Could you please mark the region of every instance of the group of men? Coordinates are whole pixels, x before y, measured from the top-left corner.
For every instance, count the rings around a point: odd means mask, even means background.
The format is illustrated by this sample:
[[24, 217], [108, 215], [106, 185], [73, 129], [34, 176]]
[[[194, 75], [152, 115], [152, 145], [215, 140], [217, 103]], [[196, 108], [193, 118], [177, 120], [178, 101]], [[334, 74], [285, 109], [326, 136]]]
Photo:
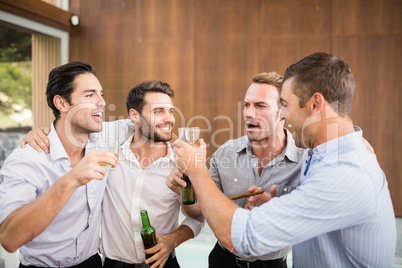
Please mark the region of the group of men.
[[[30, 146], [16, 149], [6, 160], [0, 172], [0, 243], [9, 252], [20, 250], [20, 267], [126, 267], [179, 267], [174, 248], [199, 234], [206, 218], [218, 240], [209, 257], [209, 267], [286, 267], [286, 256], [292, 250], [294, 267], [393, 267], [396, 239], [394, 214], [386, 180], [370, 147], [362, 137], [362, 131], [352, 124], [351, 110], [355, 84], [349, 68], [344, 61], [328, 53], [315, 53], [288, 67], [283, 78], [275, 72], [255, 75], [245, 95], [243, 114], [247, 135], [227, 142], [213, 154], [208, 171], [205, 164], [206, 151], [204, 142], [200, 148], [194, 148], [179, 140], [170, 145], [175, 120], [172, 100], [174, 93], [168, 84], [160, 81], [145, 81], [131, 90], [126, 101], [129, 120], [102, 122], [105, 105], [102, 88], [91, 65], [80, 62], [73, 62], [55, 68], [50, 72], [46, 96], [56, 118], [49, 131], [36, 130], [29, 133], [21, 143], [29, 142]], [[144, 251], [140, 233], [141, 226], [139, 211], [146, 208], [157, 233], [157, 245]], [[195, 205], [181, 205], [179, 186], [186, 186], [181, 176], [185, 171], [195, 188], [198, 201]], [[89, 151], [97, 140], [111, 137], [120, 141], [119, 157], [104, 151]], [[226, 197], [258, 188], [263, 188], [266, 193], [233, 201]], [[179, 209], [185, 213], [185, 220], [178, 225]], [[115, 170], [107, 171], [100, 162], [115, 166]], [[285, 127], [285, 122], [289, 122], [294, 130], [293, 136]], [[145, 253], [155, 255], [145, 260]], [[103, 262], [97, 251], [105, 257]]]

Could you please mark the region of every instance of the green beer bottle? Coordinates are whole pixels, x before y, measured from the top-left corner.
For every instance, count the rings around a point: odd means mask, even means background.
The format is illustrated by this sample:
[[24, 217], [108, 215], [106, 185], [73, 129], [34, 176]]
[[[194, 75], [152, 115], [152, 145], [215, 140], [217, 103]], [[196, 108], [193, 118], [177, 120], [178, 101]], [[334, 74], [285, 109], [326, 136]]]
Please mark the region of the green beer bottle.
[[[140, 233], [141, 233], [142, 241], [143, 239], [144, 248], [147, 249], [151, 248], [157, 244], [155, 228], [151, 226], [148, 216], [148, 215], [146, 210], [141, 210], [140, 215], [141, 213], [142, 226], [143, 226]], [[150, 258], [150, 257], [155, 254], [146, 254], [146, 259]]]

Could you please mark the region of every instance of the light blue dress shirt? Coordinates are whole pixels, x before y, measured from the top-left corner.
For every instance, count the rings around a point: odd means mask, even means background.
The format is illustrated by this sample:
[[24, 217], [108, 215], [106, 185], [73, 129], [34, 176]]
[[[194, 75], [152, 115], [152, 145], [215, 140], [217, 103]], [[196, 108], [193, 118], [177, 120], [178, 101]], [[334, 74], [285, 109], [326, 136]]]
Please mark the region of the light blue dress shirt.
[[361, 140], [362, 132], [356, 131], [325, 143], [315, 148], [310, 152], [302, 168], [301, 185], [290, 194], [275, 198], [263, 205], [250, 211], [238, 208], [233, 216], [231, 236], [235, 249], [242, 254], [259, 256], [279, 249], [289, 245], [293, 245], [293, 259], [294, 267], [321, 267], [393, 267], [396, 244], [396, 231], [394, 213], [385, 175], [379, 166], [375, 155], [369, 152]]
[[[106, 177], [102, 180], [93, 180], [86, 185], [77, 188], [69, 200], [51, 223], [43, 232], [30, 242], [20, 248], [19, 260], [22, 264], [46, 267], [63, 267], [77, 265], [97, 253], [99, 245], [99, 239], [101, 211], [101, 204], [106, 182]], [[50, 144], [50, 154], [37, 152], [28, 145], [25, 149], [17, 148], [6, 160], [0, 171], [0, 224], [13, 211], [33, 201], [41, 195], [61, 177], [71, 170], [70, 161], [52, 123], [51, 130], [48, 136]]]

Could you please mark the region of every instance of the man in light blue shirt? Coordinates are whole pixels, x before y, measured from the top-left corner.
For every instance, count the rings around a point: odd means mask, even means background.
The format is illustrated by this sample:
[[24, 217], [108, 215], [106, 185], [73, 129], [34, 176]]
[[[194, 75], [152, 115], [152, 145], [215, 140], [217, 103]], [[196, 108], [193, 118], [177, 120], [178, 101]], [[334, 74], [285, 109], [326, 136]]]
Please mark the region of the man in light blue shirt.
[[264, 204], [249, 211], [238, 207], [222, 194], [211, 179], [206, 168], [199, 164], [199, 156], [204, 157], [199, 149], [194, 149], [182, 142], [178, 142], [174, 149], [178, 157], [178, 162], [193, 183], [204, 215], [215, 234], [223, 245], [230, 250], [248, 256], [258, 256], [272, 252], [289, 245], [293, 245], [293, 261], [295, 267], [393, 267], [396, 244], [396, 229], [393, 209], [386, 179], [374, 155], [366, 147], [362, 139], [362, 132], [354, 129], [351, 114], [355, 83], [349, 67], [343, 60], [326, 53], [315, 53], [290, 66], [286, 71], [281, 96], [282, 114], [293, 127], [294, 131], [293, 137], [297, 146], [310, 149], [309, 154], [301, 170], [301, 185], [290, 194], [275, 198]]
[[25, 149], [17, 148], [6, 160], [0, 172], [0, 243], [8, 252], [14, 252], [20, 248], [20, 267], [77, 267], [84, 268], [101, 267], [101, 260], [98, 254], [101, 211], [101, 203], [106, 183], [106, 169], [98, 164], [102, 162], [115, 166], [118, 161], [114, 154], [106, 151], [95, 151], [85, 154], [85, 147], [90, 145], [89, 134], [101, 131], [105, 104], [103, 97], [103, 90], [92, 67], [88, 64], [80, 62], [73, 62], [55, 68], [50, 73], [46, 94], [48, 103], [56, 118], [51, 127], [52, 130], [49, 135], [50, 153], [39, 152], [30, 147]]

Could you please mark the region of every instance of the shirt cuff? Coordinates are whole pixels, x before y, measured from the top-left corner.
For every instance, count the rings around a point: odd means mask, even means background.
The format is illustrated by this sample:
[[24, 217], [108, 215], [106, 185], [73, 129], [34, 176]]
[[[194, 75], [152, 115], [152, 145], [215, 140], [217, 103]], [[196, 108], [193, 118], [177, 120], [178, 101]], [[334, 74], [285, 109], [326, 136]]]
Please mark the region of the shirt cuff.
[[197, 220], [190, 217], [186, 217], [181, 224], [181, 225], [185, 225], [189, 227], [193, 232], [194, 236], [194, 239], [200, 233], [205, 223], [205, 220]]

